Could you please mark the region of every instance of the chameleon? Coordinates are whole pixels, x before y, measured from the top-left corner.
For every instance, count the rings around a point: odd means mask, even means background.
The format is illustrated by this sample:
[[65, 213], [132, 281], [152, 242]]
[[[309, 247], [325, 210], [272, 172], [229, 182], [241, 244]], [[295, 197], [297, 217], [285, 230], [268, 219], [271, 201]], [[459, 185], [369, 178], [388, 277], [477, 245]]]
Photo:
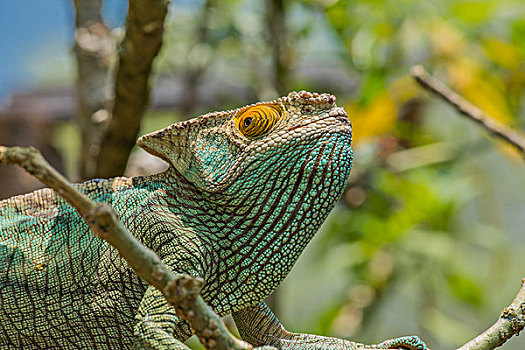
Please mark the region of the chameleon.
[[[342, 194], [352, 167], [352, 126], [344, 109], [337, 106], [334, 95], [301, 91], [267, 102], [260, 102], [228, 111], [214, 112], [171, 125], [161, 130], [143, 136], [136, 141], [140, 147], [168, 162], [168, 170], [157, 174], [130, 178], [96, 179], [74, 185], [94, 201], [110, 204], [125, 227], [146, 246], [153, 250], [173, 272], [204, 278], [205, 283], [200, 295], [219, 316], [231, 314], [242, 338], [256, 346], [270, 346], [281, 349], [394, 349], [427, 350], [426, 345], [416, 336], [400, 337], [371, 346], [336, 338], [288, 332], [263, 301], [283, 280]], [[48, 188], [0, 201], [0, 349], [188, 349], [184, 342], [193, 334], [190, 325], [179, 318], [160, 292], [139, 278], [111, 246], [93, 234], [78, 213], [53, 190]]]

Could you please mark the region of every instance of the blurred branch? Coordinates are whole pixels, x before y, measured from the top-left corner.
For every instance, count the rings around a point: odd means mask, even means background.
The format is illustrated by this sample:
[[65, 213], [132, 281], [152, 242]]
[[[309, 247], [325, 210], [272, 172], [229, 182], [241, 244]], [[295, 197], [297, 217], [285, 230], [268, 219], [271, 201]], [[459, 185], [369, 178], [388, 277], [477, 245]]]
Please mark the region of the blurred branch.
[[90, 178], [94, 175], [99, 146], [103, 131], [104, 117], [108, 116], [108, 97], [110, 61], [112, 56], [116, 53], [114, 44], [107, 27], [104, 23], [101, 16], [102, 0], [74, 0], [76, 19], [75, 41], [74, 48], [77, 64], [77, 120], [81, 131], [82, 141], [80, 175], [82, 179]]
[[101, 142], [96, 169], [96, 176], [104, 178], [121, 175], [125, 169], [130, 150], [134, 145], [140, 126], [140, 122], [149, 102], [150, 86], [150, 74], [153, 62], [161, 47], [164, 28], [164, 22], [169, 2], [168, 0], [130, 0], [126, 26], [126, 33], [120, 49], [118, 69], [115, 86], [115, 97], [111, 120]]
[[195, 278], [190, 276], [172, 273], [154, 252], [144, 246], [121, 224], [112, 208], [106, 203], [95, 203], [69, 183], [65, 178], [52, 168], [35, 148], [8, 147], [0, 146], [0, 162], [18, 164], [28, 172], [53, 189], [76, 209], [97, 236], [105, 240], [117, 250], [133, 269], [136, 274], [161, 291], [169, 303], [175, 307], [178, 316], [189, 322], [206, 349], [224, 350], [229, 349], [247, 350], [254, 348], [249, 344], [236, 338], [231, 335], [218, 315], [207, 305], [199, 294], [204, 282], [201, 278]]
[[525, 159], [525, 138], [516, 132], [504, 125], [498, 122], [493, 118], [452, 90], [447, 86], [432, 76], [421, 66], [414, 66], [411, 70], [411, 74], [418, 83], [427, 90], [437, 95], [453, 106], [462, 114], [478, 123], [493, 135], [498, 137], [517, 149]]
[[[210, 59], [204, 60], [197, 60], [191, 54], [189, 67], [184, 76], [184, 87], [182, 93], [182, 114], [189, 114], [195, 107], [198, 97], [198, 87], [204, 74], [210, 63]], [[197, 21], [199, 24], [195, 34], [196, 40], [190, 52], [200, 47], [201, 48], [210, 44], [209, 35], [211, 11], [217, 5], [215, 0], [205, 0]]]
[[439, 142], [422, 146], [414, 147], [399, 151], [393, 153], [386, 158], [387, 165], [396, 172], [400, 172], [409, 170], [451, 160], [454, 154], [454, 150], [450, 144], [445, 142]]
[[480, 335], [456, 350], [490, 350], [500, 346], [513, 336], [519, 334], [525, 327], [525, 277], [522, 281], [521, 287], [512, 303], [508, 307], [504, 309], [499, 318], [492, 326]]
[[266, 18], [269, 35], [270, 43], [272, 47], [272, 57], [274, 73], [274, 80], [273, 78], [274, 87], [279, 95], [283, 95], [288, 92], [289, 82], [289, 74], [291, 62], [291, 47], [289, 43], [287, 26], [286, 23], [286, 7], [285, 0], [267, 0], [267, 9]]

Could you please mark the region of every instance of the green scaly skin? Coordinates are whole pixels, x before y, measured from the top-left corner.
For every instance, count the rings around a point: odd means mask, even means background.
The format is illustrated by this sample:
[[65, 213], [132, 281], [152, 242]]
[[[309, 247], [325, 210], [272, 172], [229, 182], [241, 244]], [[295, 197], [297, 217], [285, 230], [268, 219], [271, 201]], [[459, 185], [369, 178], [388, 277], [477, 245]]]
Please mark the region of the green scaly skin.
[[[313, 94], [303, 91], [272, 101], [225, 112], [214, 112], [141, 137], [139, 146], [171, 163], [168, 171], [153, 176], [90, 181], [76, 186], [95, 201], [109, 203], [116, 211], [122, 223], [144, 244], [154, 250], [173, 271], [204, 278], [203, 298], [220, 316], [232, 313], [243, 338], [259, 346], [268, 345], [284, 349], [391, 349], [396, 348], [427, 349], [417, 337], [405, 337], [370, 346], [343, 340], [312, 335], [288, 333], [262, 302], [280, 283], [340, 197], [350, 172], [352, 162], [351, 125], [344, 110], [335, 106], [335, 97], [327, 94]], [[137, 277], [116, 251], [90, 232], [88, 227], [72, 208], [52, 190], [45, 189], [0, 201], [0, 347], [10, 349], [127, 349], [187, 349], [183, 343], [192, 333], [188, 324], [178, 318], [159, 292]], [[243, 112], [261, 107], [263, 112], [248, 119]]]

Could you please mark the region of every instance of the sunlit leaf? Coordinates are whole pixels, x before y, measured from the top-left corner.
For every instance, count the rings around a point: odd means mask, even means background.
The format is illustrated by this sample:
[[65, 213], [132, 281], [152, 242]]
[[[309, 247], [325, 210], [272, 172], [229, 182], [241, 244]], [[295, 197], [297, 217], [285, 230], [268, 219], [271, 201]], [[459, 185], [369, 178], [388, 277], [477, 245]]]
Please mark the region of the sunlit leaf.
[[496, 2], [492, 0], [479, 0], [475, 1], [469, 0], [471, 1], [457, 1], [453, 2], [451, 9], [452, 12], [456, 17], [468, 22], [477, 23], [481, 22], [487, 19], [492, 13], [496, 4]]
[[361, 108], [350, 105], [346, 107], [349, 111], [353, 125], [354, 135], [354, 140], [358, 143], [363, 141], [367, 138], [374, 136], [382, 135], [392, 131], [394, 129], [396, 121], [396, 105], [387, 90], [383, 90], [382, 92], [378, 93], [372, 101], [367, 105]]
[[390, 94], [393, 99], [400, 105], [421, 94], [421, 90], [413, 78], [406, 74], [390, 83], [389, 88]]
[[519, 48], [494, 36], [488, 36], [484, 41], [484, 47], [485, 51], [490, 58], [495, 62], [509, 69], [513, 70], [517, 70], [523, 62], [523, 58], [519, 52]]
[[456, 56], [465, 46], [465, 42], [464, 35], [450, 23], [445, 21], [436, 19], [429, 24], [429, 35], [436, 55], [450, 57]]

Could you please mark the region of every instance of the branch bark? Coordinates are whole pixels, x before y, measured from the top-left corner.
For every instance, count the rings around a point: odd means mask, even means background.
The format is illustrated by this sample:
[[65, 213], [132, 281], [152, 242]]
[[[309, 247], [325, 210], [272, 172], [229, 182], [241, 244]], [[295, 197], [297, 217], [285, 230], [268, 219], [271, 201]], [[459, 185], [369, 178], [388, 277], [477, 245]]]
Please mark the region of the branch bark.
[[504, 309], [499, 318], [493, 325], [480, 335], [456, 350], [490, 350], [500, 346], [513, 336], [518, 335], [525, 327], [525, 277], [522, 281], [521, 287], [512, 303], [508, 307]]
[[126, 33], [120, 49], [118, 69], [115, 86], [115, 97], [111, 119], [101, 142], [96, 167], [96, 177], [106, 178], [121, 175], [125, 169], [130, 150], [134, 145], [140, 126], [140, 121], [149, 103], [150, 87], [150, 77], [153, 61], [160, 49], [164, 30], [164, 20], [166, 16], [169, 0], [130, 0], [126, 28]]
[[421, 66], [414, 66], [411, 70], [412, 77], [424, 88], [437, 95], [450, 104], [463, 115], [479, 124], [494, 136], [498, 137], [515, 148], [525, 159], [525, 138], [505, 125], [498, 122], [492, 117], [484, 112], [474, 105], [466, 100], [440, 81], [433, 77]]
[[220, 318], [205, 302], [199, 294], [204, 283], [203, 279], [172, 273], [154, 252], [144, 246], [121, 224], [112, 208], [107, 203], [95, 203], [69, 183], [65, 178], [52, 168], [37, 150], [33, 148], [9, 147], [0, 146], [0, 162], [18, 164], [45, 184], [53, 189], [74, 207], [85, 220], [95, 234], [117, 249], [119, 253], [128, 263], [132, 267], [136, 274], [161, 291], [169, 303], [175, 307], [178, 316], [188, 321], [198, 336], [202, 344], [208, 349], [228, 350], [226, 349], [248, 350], [253, 348], [250, 344], [236, 338], [231, 335]]

